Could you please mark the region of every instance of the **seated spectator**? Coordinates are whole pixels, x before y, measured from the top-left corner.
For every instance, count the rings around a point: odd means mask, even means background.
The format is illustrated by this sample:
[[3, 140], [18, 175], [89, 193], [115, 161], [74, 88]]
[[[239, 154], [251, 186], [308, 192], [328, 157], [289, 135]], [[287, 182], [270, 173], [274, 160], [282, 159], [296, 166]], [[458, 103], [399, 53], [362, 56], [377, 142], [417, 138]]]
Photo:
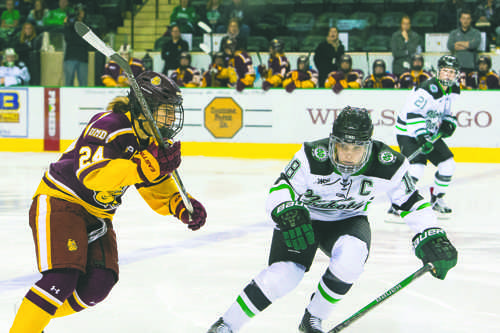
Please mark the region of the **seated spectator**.
[[227, 38], [222, 46], [227, 60], [228, 67], [232, 67], [236, 75], [236, 78], [230, 76], [235, 75], [230, 71], [228, 71], [229, 78], [230, 80], [230, 84], [235, 84], [236, 90], [241, 92], [244, 89], [248, 87], [252, 87], [255, 80], [255, 73], [253, 67], [253, 63], [251, 58], [245, 51], [241, 51], [236, 49], [236, 41]]
[[213, 32], [219, 33], [223, 33], [226, 29], [226, 25], [224, 21], [225, 8], [222, 4], [222, 0], [208, 0], [203, 12], [201, 16], [201, 20], [207, 24], [212, 28]]
[[477, 89], [481, 90], [498, 89], [500, 88], [500, 79], [498, 75], [491, 69], [492, 63], [491, 57], [486, 55], [480, 55], [478, 61], [478, 70], [472, 72], [467, 75], [466, 80], [466, 89]]
[[247, 38], [245, 37], [240, 33], [239, 22], [237, 19], [231, 19], [228, 24], [227, 29], [227, 35], [222, 38], [220, 45], [220, 51], [224, 52], [223, 48], [224, 43], [228, 40], [232, 40], [236, 42], [236, 50], [246, 50], [247, 46]]
[[241, 38], [247, 40], [250, 35], [252, 23], [253, 21], [253, 17], [249, 11], [247, 3], [245, 0], [233, 0], [226, 8], [226, 12], [224, 17], [224, 21], [227, 25], [233, 19], [237, 19], [241, 34]]
[[412, 89], [417, 87], [425, 81], [432, 77], [431, 73], [423, 70], [424, 64], [424, 59], [422, 55], [414, 55], [411, 60], [411, 69], [400, 76], [399, 81], [399, 88], [406, 89]]
[[1, 17], [0, 34], [0, 38], [4, 39], [5, 41], [9, 42], [15, 31], [18, 26], [19, 26], [20, 14], [18, 10], [14, 8], [14, 0], [6, 0], [6, 9], [2, 13]]
[[487, 45], [489, 45], [496, 40], [496, 34], [495, 30], [499, 24], [499, 9], [496, 4], [494, 0], [479, 0], [478, 4], [473, 13], [475, 24], [475, 26], [478, 30], [486, 32], [487, 36]]
[[373, 62], [372, 68], [372, 74], [365, 79], [363, 83], [363, 87], [372, 89], [373, 88], [380, 88], [391, 89], [397, 87], [397, 77], [391, 73], [386, 71], [386, 63], [382, 59], [378, 59]]
[[190, 5], [190, 0], [180, 0], [180, 4], [174, 8], [172, 13], [170, 17], [170, 24], [179, 26], [180, 30], [184, 33], [194, 33], [197, 28], [197, 23], [199, 20], [198, 15], [194, 7]]
[[262, 89], [266, 91], [273, 87], [281, 87], [283, 80], [289, 71], [290, 67], [288, 60], [284, 54], [284, 42], [278, 39], [273, 39], [270, 43], [269, 51], [270, 55], [267, 67], [264, 65], [259, 65], [258, 69], [261, 76], [263, 78]]
[[[130, 86], [130, 84], [127, 77], [120, 66], [114, 61], [110, 60], [105, 66], [103, 74], [101, 77], [103, 84], [107, 87], [126, 87]], [[119, 49], [118, 52], [120, 56], [127, 60], [134, 75], [137, 76], [146, 70], [141, 59], [132, 57], [132, 50], [129, 44], [122, 44]]]
[[316, 70], [310, 68], [310, 64], [308, 56], [301, 55], [297, 60], [297, 69], [289, 72], [283, 82], [283, 86], [287, 92], [291, 93], [297, 88], [316, 88], [318, 81], [318, 74]]
[[28, 15], [27, 20], [33, 23], [39, 32], [43, 30], [44, 26], [44, 21], [49, 15], [49, 10], [45, 5], [45, 4], [44, 0], [35, 0], [34, 3], [34, 8], [30, 11]]
[[41, 40], [40, 36], [37, 36], [34, 25], [30, 22], [25, 22], [22, 27], [19, 38], [16, 42], [14, 47], [19, 59], [19, 61], [24, 63], [27, 67], [31, 77], [30, 84], [33, 85], [40, 85], [40, 74], [41, 70], [40, 57]]
[[422, 52], [422, 40], [419, 34], [412, 30], [411, 29], [411, 22], [409, 16], [403, 16], [401, 20], [399, 31], [394, 32], [391, 38], [391, 47], [393, 58], [392, 69], [394, 74], [398, 76], [407, 71], [410, 70], [410, 62], [412, 55], [419, 54]]
[[189, 52], [182, 52], [180, 56], [180, 66], [176, 70], [170, 77], [176, 82], [179, 87], [191, 88], [196, 87], [201, 87], [201, 75], [199, 70], [191, 66], [191, 56]]
[[170, 28], [170, 33], [171, 39], [166, 42], [162, 44], [161, 52], [161, 56], [165, 63], [163, 70], [163, 74], [168, 75], [169, 70], [174, 70], [178, 68], [180, 64], [180, 55], [182, 52], [189, 51], [189, 46], [187, 42], [181, 38], [181, 32], [180, 28], [176, 25], [172, 25]]
[[203, 75], [201, 87], [232, 87], [231, 80], [233, 84], [237, 81], [237, 75], [233, 67], [228, 67], [227, 63], [225, 63], [225, 54], [222, 52], [216, 52], [213, 57], [213, 60], [209, 68]]
[[70, 9], [68, 0], [59, 0], [59, 7], [55, 9], [51, 10], [49, 10], [49, 14], [44, 18], [43, 23], [45, 27], [63, 27], [67, 16], [67, 13]]
[[352, 69], [352, 59], [350, 55], [346, 54], [341, 57], [339, 70], [331, 72], [328, 76], [325, 82], [325, 88], [331, 88], [337, 94], [341, 92], [344, 88], [359, 89], [362, 85], [363, 71], [355, 69]]
[[345, 52], [345, 47], [342, 43], [339, 38], [338, 29], [335, 27], [331, 27], [329, 31], [325, 41], [321, 42], [316, 48], [314, 52], [314, 56], [313, 60], [319, 73], [319, 83], [322, 88], [327, 77], [330, 72], [338, 70], [338, 65], [342, 56]]
[[8, 48], [4, 51], [2, 63], [0, 67], [0, 86], [7, 87], [12, 86], [16, 86], [29, 85], [30, 75], [28, 69], [23, 62], [18, 61], [17, 54], [13, 48]]

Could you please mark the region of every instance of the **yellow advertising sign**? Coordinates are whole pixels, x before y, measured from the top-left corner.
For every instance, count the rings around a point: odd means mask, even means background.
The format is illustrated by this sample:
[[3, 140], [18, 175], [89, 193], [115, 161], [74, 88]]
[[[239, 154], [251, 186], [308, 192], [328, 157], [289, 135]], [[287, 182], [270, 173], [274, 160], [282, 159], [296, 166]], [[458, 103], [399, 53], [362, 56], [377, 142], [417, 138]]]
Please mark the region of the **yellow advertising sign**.
[[215, 138], [231, 138], [243, 127], [243, 109], [230, 97], [216, 97], [204, 108], [204, 125]]

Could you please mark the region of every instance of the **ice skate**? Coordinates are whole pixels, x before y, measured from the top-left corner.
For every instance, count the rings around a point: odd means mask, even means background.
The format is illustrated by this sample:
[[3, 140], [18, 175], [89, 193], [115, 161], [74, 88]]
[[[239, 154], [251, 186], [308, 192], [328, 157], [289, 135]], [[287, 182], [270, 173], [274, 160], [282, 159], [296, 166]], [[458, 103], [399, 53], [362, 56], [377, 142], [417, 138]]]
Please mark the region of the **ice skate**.
[[434, 190], [435, 189], [431, 187], [431, 200], [430, 202], [434, 211], [435, 211], [439, 219], [448, 219], [450, 218], [452, 213], [452, 209], [448, 207], [443, 198], [445, 194], [444, 193], [440, 193], [436, 195], [433, 194]]
[[389, 210], [388, 210], [386, 214], [385, 221], [388, 223], [395, 223], [400, 224], [404, 223], [403, 219], [400, 215], [400, 214], [396, 209], [391, 206]]
[[305, 333], [324, 333], [323, 329], [322, 328], [322, 319], [319, 318], [311, 315], [306, 308], [305, 313], [299, 326], [299, 331]]
[[207, 333], [233, 333], [233, 331], [228, 324], [224, 322], [223, 318], [221, 317], [211, 326]]

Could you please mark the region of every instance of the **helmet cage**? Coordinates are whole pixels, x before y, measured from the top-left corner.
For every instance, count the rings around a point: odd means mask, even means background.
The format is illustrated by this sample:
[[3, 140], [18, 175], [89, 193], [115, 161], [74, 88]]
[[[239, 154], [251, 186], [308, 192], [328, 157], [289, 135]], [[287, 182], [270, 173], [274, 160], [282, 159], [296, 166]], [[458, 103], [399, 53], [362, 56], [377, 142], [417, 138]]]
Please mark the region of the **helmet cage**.
[[[348, 139], [348, 137], [354, 138], [354, 136], [346, 135], [342, 138], [337, 136], [332, 133], [329, 138], [329, 156], [330, 160], [336, 169], [343, 175], [350, 175], [355, 173], [361, 170], [365, 166], [368, 161], [371, 154], [372, 146], [372, 139], [360, 141], [352, 139]], [[364, 148], [363, 154], [358, 162], [354, 164], [346, 164], [342, 163], [339, 158], [339, 154], [338, 150], [341, 145], [351, 145], [353, 149], [360, 148]]]
[[[450, 87], [454, 85], [454, 84], [458, 84], [460, 77], [460, 72], [458, 62], [456, 58], [452, 56], [444, 56], [439, 59], [438, 64], [438, 72], [437, 76], [438, 80], [443, 87]], [[453, 69], [455, 73], [455, 78], [453, 79], [441, 79], [441, 70], [446, 68]]]

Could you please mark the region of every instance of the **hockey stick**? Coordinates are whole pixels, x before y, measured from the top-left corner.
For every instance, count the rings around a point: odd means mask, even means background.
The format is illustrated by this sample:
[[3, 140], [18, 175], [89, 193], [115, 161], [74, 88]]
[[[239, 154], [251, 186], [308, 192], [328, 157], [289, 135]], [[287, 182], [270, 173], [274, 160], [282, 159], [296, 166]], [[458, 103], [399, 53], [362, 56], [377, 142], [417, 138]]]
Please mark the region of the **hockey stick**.
[[354, 314], [350, 317], [339, 324], [332, 329], [327, 332], [329, 333], [334, 333], [339, 332], [345, 328], [374, 308], [395, 294], [402, 289], [407, 286], [417, 278], [434, 269], [434, 266], [430, 263], [428, 263], [422, 267], [394, 286], [378, 297], [370, 303]]
[[[141, 91], [130, 67], [127, 61], [111, 48], [106, 45], [88, 26], [81, 22], [77, 21], [75, 24], [75, 31], [94, 48], [114, 61], [121, 67], [127, 77], [141, 107], [144, 115], [153, 131], [153, 134], [157, 143], [163, 150], [167, 147], [152, 115], [148, 105]], [[190, 215], [193, 211], [193, 208], [177, 170], [174, 170], [172, 175], [183, 201]]]
[[[411, 154], [407, 159], [409, 160], [407, 161], [411, 161], [414, 159], [420, 154], [422, 153], [423, 147], [419, 147], [416, 151]], [[442, 136], [441, 132], [440, 134], [439, 132], [437, 135], [432, 138], [430, 142], [433, 143], [434, 143], [439, 140]]]

